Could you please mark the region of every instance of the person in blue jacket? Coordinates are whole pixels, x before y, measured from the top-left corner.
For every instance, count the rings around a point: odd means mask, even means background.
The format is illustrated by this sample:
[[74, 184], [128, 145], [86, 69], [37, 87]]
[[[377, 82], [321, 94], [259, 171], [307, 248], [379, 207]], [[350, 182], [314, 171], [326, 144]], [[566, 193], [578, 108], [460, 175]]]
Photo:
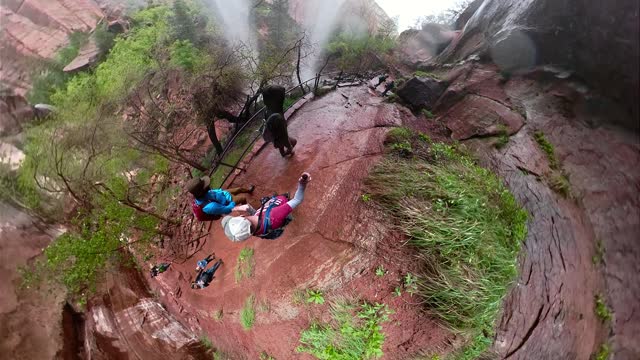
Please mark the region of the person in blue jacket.
[[240, 187], [226, 190], [220, 189], [210, 189], [210, 177], [202, 177], [193, 179], [186, 185], [188, 190], [195, 198], [192, 204], [192, 209], [196, 218], [201, 221], [206, 221], [217, 220], [223, 215], [230, 214], [236, 205], [248, 203], [246, 194], [252, 194], [255, 187], [252, 185], [249, 189]]

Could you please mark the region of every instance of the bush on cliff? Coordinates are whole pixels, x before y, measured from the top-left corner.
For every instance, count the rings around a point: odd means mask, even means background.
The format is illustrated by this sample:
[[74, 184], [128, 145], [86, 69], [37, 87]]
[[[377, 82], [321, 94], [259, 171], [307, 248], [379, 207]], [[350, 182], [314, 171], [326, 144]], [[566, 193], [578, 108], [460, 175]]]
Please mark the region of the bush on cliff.
[[400, 152], [392, 143], [386, 159], [376, 166], [367, 181], [367, 190], [376, 202], [391, 215], [420, 255], [423, 266], [417, 285], [419, 295], [429, 311], [455, 331], [463, 332], [471, 339], [460, 353], [462, 359], [474, 359], [490, 345], [495, 321], [498, 315], [502, 300], [517, 274], [517, 257], [526, 233], [527, 215], [499, 178], [488, 170], [479, 166], [456, 146], [442, 143], [432, 143], [414, 135], [410, 141], [412, 153]]

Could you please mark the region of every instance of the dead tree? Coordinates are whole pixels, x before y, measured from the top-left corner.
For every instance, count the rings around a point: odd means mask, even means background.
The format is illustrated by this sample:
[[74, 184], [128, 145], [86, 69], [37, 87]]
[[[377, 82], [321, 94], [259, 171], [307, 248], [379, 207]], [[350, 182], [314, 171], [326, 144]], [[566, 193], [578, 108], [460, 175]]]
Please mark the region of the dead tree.
[[176, 164], [184, 164], [204, 172], [208, 169], [199, 162], [204, 156], [202, 149], [194, 148], [192, 142], [202, 130], [191, 120], [194, 113], [193, 104], [187, 90], [181, 87], [174, 91], [167, 88], [168, 84], [167, 78], [172, 75], [162, 72], [155, 72], [148, 75], [141, 83], [131, 97], [129, 103], [130, 109], [126, 123], [126, 132], [135, 142], [140, 151], [159, 155]]

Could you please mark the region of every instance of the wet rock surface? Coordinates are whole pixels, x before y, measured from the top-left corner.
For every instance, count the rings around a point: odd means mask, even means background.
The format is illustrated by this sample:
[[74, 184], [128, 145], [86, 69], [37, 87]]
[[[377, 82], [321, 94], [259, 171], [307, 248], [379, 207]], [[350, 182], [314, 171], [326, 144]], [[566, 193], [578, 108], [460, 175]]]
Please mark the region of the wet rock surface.
[[501, 65], [503, 71], [516, 71], [538, 65], [552, 64], [572, 71], [602, 93], [623, 103], [633, 115], [630, 119], [607, 119], [637, 129], [639, 82], [638, 62], [640, 57], [638, 24], [640, 4], [634, 0], [606, 2], [555, 0], [485, 0], [468, 22], [460, 39], [442, 53], [436, 61], [440, 63], [453, 63], [465, 59], [473, 53], [486, 52], [496, 64]]
[[513, 111], [504, 105], [492, 99], [475, 95], [469, 95], [452, 107], [441, 119], [452, 133], [451, 138], [455, 140], [464, 140], [476, 137], [483, 137], [503, 134], [512, 135], [518, 132], [524, 124], [524, 120], [521, 115]]
[[152, 297], [137, 270], [129, 268], [121, 267], [115, 272], [107, 274], [106, 291], [103, 297], [92, 302], [89, 309], [84, 316], [83, 352], [86, 359], [197, 359], [207, 350], [202, 348], [198, 337], [170, 314], [162, 304]]
[[[510, 79], [502, 86], [495, 80], [497, 75], [491, 66], [476, 65], [469, 73], [467, 69], [460, 79], [476, 79], [452, 85], [457, 94], [466, 94], [461, 102], [454, 102], [453, 109], [471, 99], [478, 97], [494, 102], [511, 109], [516, 117], [526, 113], [526, 123], [501, 151], [494, 149], [489, 141], [477, 139], [466, 142], [479, 153], [481, 161], [502, 176], [516, 197], [530, 214], [528, 236], [524, 244], [519, 278], [506, 299], [503, 315], [498, 325], [494, 350], [505, 359], [540, 359], [587, 359], [605, 342], [611, 343], [614, 359], [637, 359], [640, 355], [638, 303], [640, 286], [636, 280], [640, 255], [637, 236], [640, 231], [640, 199], [638, 195], [640, 180], [640, 142], [637, 134], [612, 126], [607, 118], [596, 120], [584, 98], [590, 94], [578, 94], [573, 83], [538, 75]], [[573, 197], [567, 198], [552, 190], [550, 183], [551, 170], [547, 157], [540, 149], [533, 137], [535, 131], [541, 131], [554, 146], [557, 158], [568, 178]], [[603, 294], [615, 317], [611, 324], [603, 323], [594, 314], [596, 294]], [[453, 134], [476, 131], [478, 122], [461, 121], [461, 115], [450, 120], [458, 125]], [[602, 242], [605, 249], [604, 265], [593, 264], [596, 242]], [[486, 111], [492, 106], [479, 106]]]
[[[209, 223], [211, 234], [198, 252], [181, 264], [174, 264], [168, 272], [149, 282], [171, 311], [196, 333], [207, 332], [216, 345], [236, 359], [256, 359], [262, 350], [279, 359], [308, 359], [312, 357], [295, 352], [301, 331], [315, 319], [329, 320], [328, 306], [305, 306], [294, 301], [294, 290], [321, 289], [327, 301], [344, 296], [388, 304], [395, 312], [383, 327], [386, 337], [384, 350], [386, 359], [403, 359], [425, 349], [445, 348], [453, 335], [443, 329], [431, 318], [420, 313], [408, 294], [396, 298], [391, 292], [401, 281], [401, 276], [414, 265], [401, 256], [403, 242], [391, 232], [383, 216], [362, 200], [362, 181], [373, 164], [382, 157], [384, 135], [390, 128], [415, 119], [408, 110], [384, 103], [382, 98], [372, 95], [366, 86], [341, 88], [304, 105], [289, 120], [289, 134], [299, 140], [291, 159], [282, 158], [271, 145], [257, 145], [247, 170], [236, 177], [231, 186], [255, 184], [256, 188], [252, 201], [254, 208], [260, 196], [294, 191], [297, 178], [302, 171], [309, 170], [313, 179], [306, 192], [304, 203], [293, 212], [294, 221], [288, 225], [283, 236], [273, 241], [252, 238], [243, 243], [233, 243], [226, 239], [218, 222]], [[188, 285], [195, 276], [194, 263], [212, 252], [224, 261], [211, 285], [203, 290], [191, 290]], [[253, 277], [236, 282], [234, 274], [239, 252], [245, 245], [254, 249], [255, 270]], [[254, 294], [257, 304], [268, 304], [267, 310], [256, 309], [256, 322], [251, 330], [244, 330], [240, 324], [240, 312], [248, 296]], [[376, 277], [374, 271], [381, 263], [390, 273], [383, 278]]]
[[47, 246], [55, 234], [39, 221], [9, 205], [0, 202], [0, 335], [0, 358], [22, 360], [37, 359], [53, 359], [62, 347], [62, 306], [64, 302], [64, 291], [54, 286], [44, 286], [39, 289], [24, 289], [20, 287], [21, 280], [18, 267], [28, 266], [30, 260], [40, 254], [43, 248]]

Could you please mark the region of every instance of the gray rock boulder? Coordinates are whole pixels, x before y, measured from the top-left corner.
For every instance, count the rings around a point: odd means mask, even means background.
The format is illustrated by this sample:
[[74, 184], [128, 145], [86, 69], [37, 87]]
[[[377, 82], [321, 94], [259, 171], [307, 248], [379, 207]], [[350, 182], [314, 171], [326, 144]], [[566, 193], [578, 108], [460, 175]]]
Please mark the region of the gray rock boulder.
[[578, 77], [584, 79], [590, 87], [626, 105], [629, 109], [633, 119], [638, 118], [640, 36], [638, 32], [640, 3], [636, 0], [604, 1], [580, 0], [485, 0], [467, 23], [461, 36], [433, 61], [440, 64], [453, 63], [466, 59], [469, 55], [480, 52], [488, 55], [505, 72], [516, 72], [538, 66], [552, 64], [575, 73]]
[[405, 102], [415, 109], [426, 108], [430, 110], [432, 109], [446, 88], [447, 86], [445, 82], [427, 77], [413, 77], [400, 86], [396, 91], [396, 94]]

